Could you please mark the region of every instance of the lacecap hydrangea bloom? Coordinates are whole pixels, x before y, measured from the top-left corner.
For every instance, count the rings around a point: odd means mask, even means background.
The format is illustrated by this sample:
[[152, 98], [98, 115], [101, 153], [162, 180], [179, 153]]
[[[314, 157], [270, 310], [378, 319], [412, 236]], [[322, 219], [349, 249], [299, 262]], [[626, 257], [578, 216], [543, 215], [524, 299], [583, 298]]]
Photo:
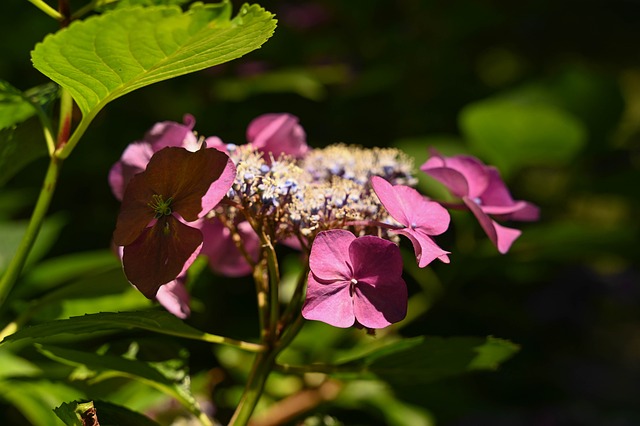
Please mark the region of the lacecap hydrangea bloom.
[[[301, 251], [302, 262], [308, 261], [307, 291], [302, 310], [303, 317], [341, 327], [359, 326], [371, 329], [382, 328], [405, 318], [407, 306], [407, 288], [402, 276], [401, 235], [412, 243], [418, 267], [425, 267], [435, 260], [448, 263], [450, 252], [441, 248], [435, 239], [449, 228], [449, 212], [439, 203], [420, 194], [414, 187], [417, 182], [411, 157], [394, 148], [368, 148], [339, 144], [320, 149], [309, 149], [304, 131], [296, 116], [282, 113], [261, 115], [249, 124], [244, 144], [226, 143], [216, 136], [198, 140], [193, 130], [193, 119], [187, 116], [184, 125], [168, 122], [158, 124], [141, 144], [127, 150], [118, 169], [112, 170], [111, 185], [118, 197], [117, 188], [123, 188], [123, 205], [114, 236], [115, 243], [124, 247], [124, 269], [130, 281], [149, 297], [164, 286], [178, 282], [197, 254], [207, 254], [212, 270], [227, 276], [238, 276], [263, 271], [268, 257], [265, 250], [278, 244]], [[513, 200], [494, 169], [468, 157], [448, 159], [435, 155], [421, 169], [442, 182], [474, 212], [494, 243], [504, 252], [514, 240], [513, 231], [496, 223], [487, 215], [515, 220], [532, 219], [538, 211], [532, 204]]]

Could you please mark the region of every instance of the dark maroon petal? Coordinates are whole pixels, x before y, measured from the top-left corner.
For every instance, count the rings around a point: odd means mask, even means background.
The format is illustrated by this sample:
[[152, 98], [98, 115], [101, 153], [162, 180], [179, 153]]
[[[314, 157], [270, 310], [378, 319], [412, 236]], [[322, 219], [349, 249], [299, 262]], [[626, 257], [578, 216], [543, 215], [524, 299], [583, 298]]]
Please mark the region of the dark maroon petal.
[[192, 257], [195, 252], [200, 250], [202, 243], [202, 233], [197, 229], [189, 227], [171, 215], [160, 218], [153, 227], [146, 228], [135, 242], [124, 247], [123, 258], [123, 263], [125, 274], [130, 282], [134, 285], [148, 298], [154, 298], [160, 286], [176, 279], [181, 273], [185, 265]]
[[147, 177], [144, 172], [136, 175], [130, 180], [125, 192], [118, 217], [113, 237], [114, 243], [118, 246], [126, 246], [133, 243], [154, 219], [155, 211], [148, 205], [154, 194], [147, 181]]
[[202, 199], [209, 190], [211, 186], [221, 175], [225, 169], [229, 159], [227, 155], [215, 149], [202, 149], [195, 152], [190, 152], [182, 148], [168, 147], [157, 152], [150, 161], [145, 171], [138, 176], [144, 175], [147, 183], [153, 193], [161, 195], [165, 199], [172, 198], [171, 209], [179, 214], [188, 222], [196, 221], [203, 210]]

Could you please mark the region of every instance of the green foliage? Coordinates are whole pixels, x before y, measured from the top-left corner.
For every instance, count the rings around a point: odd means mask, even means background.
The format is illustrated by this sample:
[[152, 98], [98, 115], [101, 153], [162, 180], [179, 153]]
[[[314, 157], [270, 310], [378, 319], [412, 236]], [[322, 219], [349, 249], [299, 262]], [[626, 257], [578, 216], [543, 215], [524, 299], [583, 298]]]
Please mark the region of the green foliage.
[[274, 16], [257, 5], [243, 6], [237, 16], [230, 20], [230, 4], [225, 2], [217, 5], [194, 4], [189, 11], [183, 13], [178, 6], [158, 6], [146, 8], [125, 8], [77, 22], [53, 35], [48, 36], [32, 51], [32, 60], [35, 67], [70, 92], [84, 116], [93, 116], [109, 102], [136, 89], [158, 82], [203, 69], [237, 58], [260, 47], [272, 34], [275, 27]]
[[95, 409], [96, 417], [101, 425], [134, 426], [158, 426], [158, 424], [147, 417], [121, 406], [103, 401], [94, 401], [83, 403], [76, 401], [68, 403], [64, 403], [54, 410], [57, 416], [68, 426], [83, 426], [81, 414], [88, 410]]
[[207, 334], [187, 325], [179, 319], [165, 311], [148, 310], [150, 311], [96, 313], [43, 323], [22, 329], [4, 339], [0, 344], [8, 342], [16, 342], [24, 339], [40, 341], [47, 338], [66, 335], [81, 336], [87, 337], [97, 332], [106, 331], [137, 330], [144, 330], [166, 335], [181, 337], [195, 340], [208, 341]]
[[466, 105], [459, 117], [460, 126], [472, 149], [481, 156], [507, 174], [524, 166], [554, 166], [566, 164], [573, 159], [586, 142], [587, 133], [584, 125], [571, 114], [551, 104], [512, 97], [501, 97], [501, 98], [489, 99]]
[[447, 338], [422, 336], [417, 338], [404, 339], [375, 350], [361, 357], [344, 363], [339, 367], [348, 370], [354, 368], [369, 372], [389, 383], [396, 384], [405, 384], [426, 383], [447, 377], [480, 370], [495, 370], [502, 363], [510, 358], [519, 350], [518, 346], [505, 340], [489, 337], [485, 339], [472, 337], [457, 337]]
[[198, 404], [189, 389], [188, 376], [183, 373], [179, 374], [165, 374], [165, 371], [156, 368], [145, 362], [112, 355], [103, 355], [55, 347], [49, 346], [38, 346], [39, 352], [51, 359], [77, 368], [73, 374], [75, 379], [90, 379], [93, 383], [116, 377], [123, 377], [139, 381], [159, 390], [175, 398], [191, 412], [200, 416], [200, 410]]

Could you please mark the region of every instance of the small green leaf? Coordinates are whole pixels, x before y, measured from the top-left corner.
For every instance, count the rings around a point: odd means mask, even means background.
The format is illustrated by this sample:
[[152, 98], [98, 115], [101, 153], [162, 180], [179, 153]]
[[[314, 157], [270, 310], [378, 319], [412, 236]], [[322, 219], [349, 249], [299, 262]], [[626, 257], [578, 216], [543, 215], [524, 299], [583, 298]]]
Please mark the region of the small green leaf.
[[108, 313], [102, 313], [92, 314], [53, 321], [24, 328], [7, 337], [0, 343], [13, 342], [25, 339], [40, 341], [44, 339], [66, 336], [86, 337], [98, 332], [128, 330], [145, 330], [167, 335], [176, 336], [196, 340], [207, 341], [207, 334], [196, 329], [186, 324], [171, 314], [165, 311], [149, 310], [151, 311]]
[[79, 403], [75, 401], [70, 403], [64, 403], [58, 407], [54, 408], [55, 414], [68, 426], [85, 426], [82, 416], [88, 411], [94, 410], [93, 402]]
[[159, 370], [144, 362], [111, 355], [103, 355], [49, 346], [38, 346], [38, 350], [44, 355], [51, 359], [62, 363], [80, 368], [84, 377], [91, 378], [94, 382], [114, 377], [124, 377], [142, 382], [175, 398], [194, 414], [199, 415], [200, 410], [196, 400], [191, 394], [188, 385], [188, 376], [183, 374], [181, 382], [166, 376]]
[[489, 99], [468, 105], [461, 113], [459, 118], [460, 126], [472, 149], [488, 161], [506, 173], [523, 166], [534, 165], [561, 165], [572, 160], [586, 142], [587, 132], [583, 123], [567, 112], [551, 104], [524, 99], [516, 98], [507, 98]]
[[189, 11], [183, 13], [178, 6], [164, 6], [125, 8], [76, 22], [55, 34], [46, 37], [32, 52], [32, 60], [35, 67], [70, 92], [84, 116], [94, 115], [109, 102], [136, 89], [161, 81], [200, 70], [235, 59], [260, 47], [273, 33], [275, 26], [273, 15], [257, 5], [244, 5], [235, 19], [229, 20], [230, 3], [224, 2], [220, 4], [194, 4]]
[[8, 128], [27, 119], [36, 113], [35, 107], [26, 99], [22, 92], [12, 86], [7, 82], [3, 80], [0, 80], [0, 129]]
[[347, 362], [342, 367], [359, 366], [390, 383], [404, 384], [409, 383], [425, 383], [451, 376], [479, 370], [494, 370], [503, 362], [510, 358], [519, 350], [518, 346], [505, 340], [494, 338], [457, 337], [447, 338], [422, 336], [414, 338], [401, 340], [374, 351], [361, 358]]

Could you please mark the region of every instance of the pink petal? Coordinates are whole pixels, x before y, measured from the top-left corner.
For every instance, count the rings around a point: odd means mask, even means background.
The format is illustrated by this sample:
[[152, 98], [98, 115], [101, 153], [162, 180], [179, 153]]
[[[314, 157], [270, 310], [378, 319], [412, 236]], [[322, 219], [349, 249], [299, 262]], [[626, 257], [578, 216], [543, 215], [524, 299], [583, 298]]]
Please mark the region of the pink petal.
[[366, 282], [360, 281], [355, 287], [355, 292], [353, 308], [357, 321], [364, 326], [368, 328], [379, 329], [402, 320], [406, 317], [408, 300], [408, 296], [406, 284], [402, 278], [399, 276], [392, 280], [379, 281], [375, 287]]
[[[211, 269], [215, 272], [225, 276], [236, 277], [248, 275], [252, 273], [252, 268], [238, 249], [233, 240], [230, 230], [226, 227], [216, 218], [204, 219], [198, 222], [198, 226], [203, 234], [203, 245], [201, 253], [208, 256]], [[260, 246], [259, 238], [248, 222], [245, 221], [238, 224], [236, 227], [242, 239], [244, 247], [254, 261], [258, 261]]]
[[259, 116], [250, 123], [247, 130], [247, 141], [263, 152], [271, 152], [276, 156], [282, 153], [290, 155], [296, 158], [300, 158], [308, 152], [309, 148], [306, 142], [306, 135], [303, 129], [298, 123], [298, 118], [290, 114], [284, 113], [273, 113]]
[[308, 320], [316, 320], [321, 321], [336, 327], [344, 328], [351, 327], [355, 322], [354, 310], [352, 297], [350, 293], [350, 282], [339, 281], [328, 284], [318, 281], [311, 271], [308, 277], [308, 283], [306, 299], [302, 309], [302, 316]]
[[184, 124], [171, 121], [167, 121], [156, 123], [151, 130], [146, 133], [143, 141], [151, 145], [154, 152], [166, 147], [182, 147], [192, 152], [197, 151], [200, 147], [198, 140], [192, 130], [195, 124], [195, 120], [192, 115], [186, 114], [183, 119]]
[[125, 150], [120, 160], [113, 165], [109, 173], [108, 179], [112, 191], [114, 195], [118, 200], [122, 200], [126, 188], [129, 182], [134, 175], [143, 171], [148, 163], [153, 153], [151, 146], [145, 143], [131, 143]]
[[521, 231], [512, 228], [508, 228], [500, 225], [489, 217], [482, 209], [482, 207], [477, 204], [472, 200], [466, 197], [462, 199], [476, 217], [485, 232], [501, 254], [505, 254], [513, 243], [520, 235]]
[[216, 207], [231, 187], [236, 176], [236, 168], [232, 160], [227, 157], [227, 161], [223, 170], [218, 179], [213, 182], [206, 193], [202, 198], [201, 205], [202, 203], [202, 209], [199, 217], [202, 217]]
[[523, 221], [535, 221], [539, 220], [540, 214], [540, 208], [533, 204], [528, 202], [524, 202], [525, 206], [504, 218], [508, 220]]
[[361, 325], [370, 328], [382, 328], [403, 319], [406, 315], [408, 295], [406, 285], [402, 277], [403, 264], [399, 248], [393, 243], [375, 236], [363, 236], [353, 241], [350, 246], [350, 252], [351, 260], [354, 266], [354, 276], [356, 280], [353, 305], [356, 318]]
[[313, 242], [310, 255], [309, 262], [310, 269], [318, 280], [329, 282], [334, 281], [349, 281], [353, 275], [352, 267], [350, 263], [349, 250], [350, 243], [357, 238], [349, 231], [337, 229], [319, 232]]
[[402, 185], [397, 185], [393, 186], [381, 177], [375, 176], [371, 180], [372, 186], [383, 205], [391, 215], [392, 217], [405, 226], [415, 228], [421, 228], [427, 235], [440, 235], [448, 229], [450, 218], [448, 211], [439, 204], [429, 200], [413, 188]]
[[442, 183], [455, 195], [459, 197], [468, 196], [473, 198], [478, 197], [485, 191], [489, 180], [487, 166], [474, 157], [464, 156], [443, 157], [434, 151], [435, 155], [428, 160], [421, 166], [421, 170]]
[[125, 245], [123, 252], [123, 267], [128, 280], [134, 285], [148, 298], [154, 298], [160, 286], [176, 279], [193, 260], [202, 247], [202, 235], [200, 231], [186, 225], [171, 215], [160, 219], [154, 226], [145, 229], [137, 240], [129, 245]]
[[410, 228], [394, 230], [393, 232], [406, 236], [412, 243], [418, 264], [421, 269], [429, 264], [436, 259], [448, 264], [450, 261], [448, 256], [449, 252], [442, 249], [426, 234], [419, 229], [413, 230]]
[[375, 236], [368, 235], [357, 238], [352, 241], [349, 247], [349, 258], [353, 268], [352, 277], [359, 281], [364, 280], [374, 286], [380, 281], [396, 280], [401, 276], [403, 267], [402, 260], [398, 246], [392, 242]]
[[191, 312], [189, 304], [190, 298], [185, 285], [186, 275], [181, 275], [174, 280], [160, 287], [156, 295], [157, 301], [168, 311], [177, 317], [183, 319], [188, 318]]

